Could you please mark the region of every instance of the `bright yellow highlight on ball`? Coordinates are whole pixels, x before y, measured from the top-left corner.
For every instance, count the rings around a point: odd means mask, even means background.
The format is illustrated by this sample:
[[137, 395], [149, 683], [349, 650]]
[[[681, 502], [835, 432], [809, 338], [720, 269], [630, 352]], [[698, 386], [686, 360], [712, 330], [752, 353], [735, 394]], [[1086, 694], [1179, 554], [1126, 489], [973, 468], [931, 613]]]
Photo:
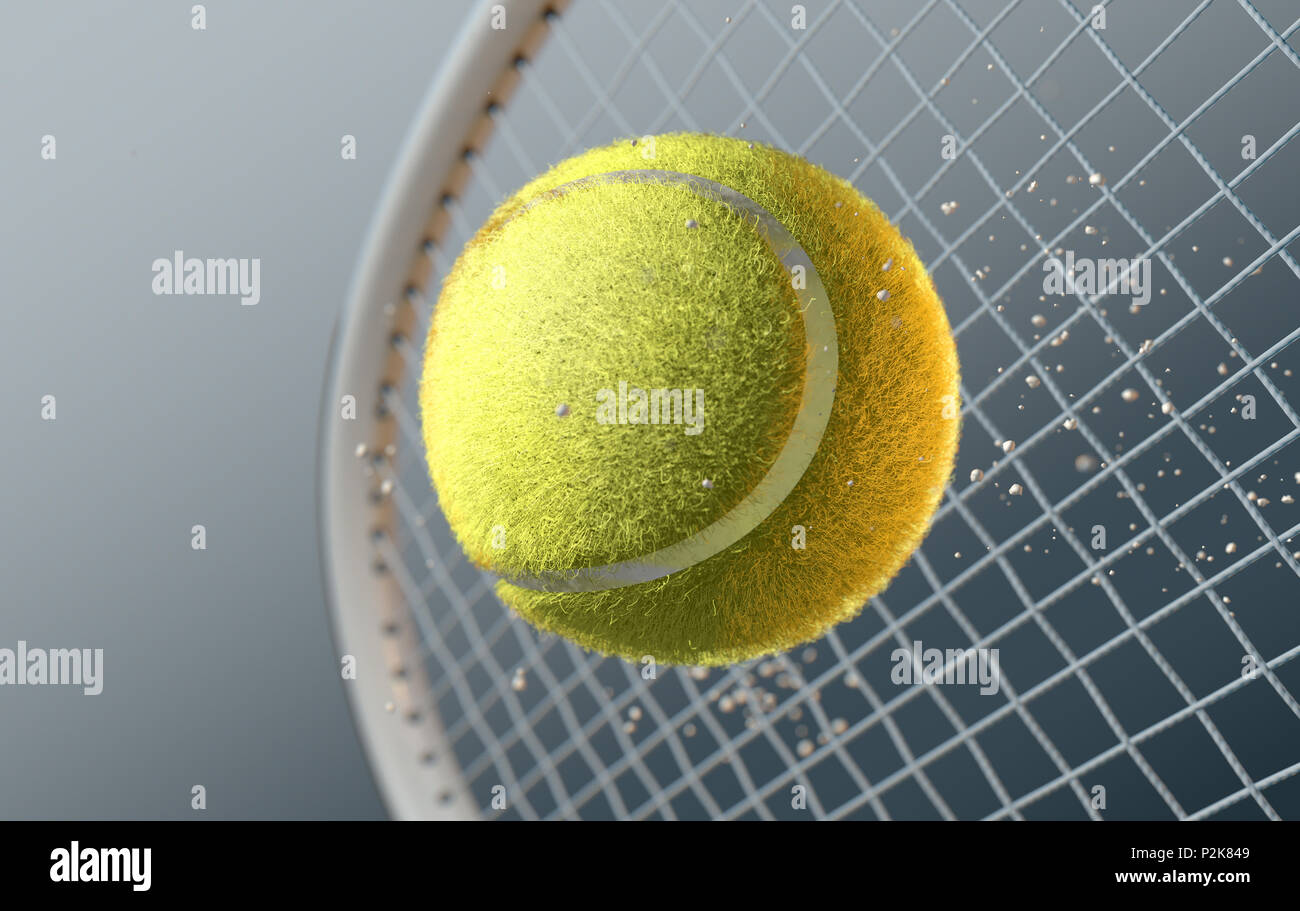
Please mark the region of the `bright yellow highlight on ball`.
[[419, 399], [431, 476], [449, 525], [472, 562], [499, 575], [499, 598], [532, 624], [604, 653], [671, 664], [720, 665], [782, 650], [820, 636], [885, 587], [924, 537], [953, 466], [959, 433], [958, 364], [950, 327], [934, 287], [911, 246], [879, 210], [848, 183], [797, 157], [754, 142], [705, 135], [671, 134], [595, 149], [549, 169], [501, 205], [465, 249], [444, 283], [429, 335]]

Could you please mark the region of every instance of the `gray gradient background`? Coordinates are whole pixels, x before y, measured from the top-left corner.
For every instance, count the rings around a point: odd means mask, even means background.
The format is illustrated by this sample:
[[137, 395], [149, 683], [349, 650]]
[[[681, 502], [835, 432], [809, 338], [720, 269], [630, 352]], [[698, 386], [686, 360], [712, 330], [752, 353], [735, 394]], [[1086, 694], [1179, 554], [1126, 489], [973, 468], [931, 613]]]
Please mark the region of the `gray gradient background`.
[[[348, 714], [327, 624], [317, 543], [315, 474], [318, 419], [331, 332], [379, 194], [404, 134], [462, 16], [450, 3], [209, 2], [207, 31], [191, 30], [188, 2], [5, 3], [0, 9], [0, 196], [5, 312], [0, 373], [7, 441], [3, 454], [0, 641], [105, 648], [105, 692], [91, 699], [57, 687], [0, 690], [0, 817], [192, 817], [190, 787], [206, 785], [209, 817], [376, 817], [384, 814]], [[263, 298], [254, 308], [223, 297], [153, 297], [150, 261], [180, 247], [196, 256], [261, 257]], [[58, 421], [36, 421], [41, 395], [58, 397]], [[188, 530], [198, 522], [208, 528], [207, 552], [191, 551]], [[58, 161], [39, 159], [40, 136], [57, 136]], [[340, 136], [358, 137], [358, 160], [340, 160]]]
[[[348, 716], [327, 623], [316, 538], [315, 469], [319, 407], [331, 332], [373, 210], [406, 129], [469, 4], [209, 2], [207, 31], [191, 31], [188, 3], [20, 3], [0, 8], [0, 221], [6, 324], [0, 336], [0, 406], [10, 442], [1, 452], [0, 644], [105, 648], [105, 693], [92, 699], [57, 687], [0, 690], [0, 817], [191, 817], [189, 787], [206, 786], [210, 818], [373, 817], [384, 814]], [[1217, 0], [1201, 24], [1143, 79], [1178, 120], [1263, 46], [1263, 36], [1229, 0]], [[1241, 123], [1249, 123], [1263, 150], [1299, 119], [1295, 72], [1276, 54], [1220, 112], [1212, 110], [1189, 134], [1223, 172], [1232, 175]], [[193, 256], [262, 258], [262, 302], [254, 308], [220, 297], [153, 297], [149, 263], [179, 247]], [[1295, 282], [1273, 267], [1266, 287], [1224, 308], [1255, 351], [1295, 323]], [[1068, 125], [1118, 78], [1082, 51], [1039, 87], [1039, 95]], [[1288, 146], [1246, 199], [1276, 234], [1295, 227], [1294, 149]], [[1195, 166], [1171, 155], [1147, 204], [1156, 229], [1206, 198]], [[1126, 136], [1121, 172], [1162, 133], [1139, 105], [1117, 104], [1083, 138], [1093, 146]], [[1250, 743], [1252, 774], [1271, 772], [1276, 755], [1296, 756], [1295, 719], [1258, 709], [1276, 741], [1247, 737], [1250, 707], [1237, 704], [1233, 746]], [[1115, 8], [1159, 10], [1160, 23], [1107, 34], [1131, 67], [1195, 4], [1178, 0], [1128, 1]], [[913, 102], [886, 69], [852, 111], [876, 142]], [[936, 76], [969, 39], [936, 23], [904, 52], [925, 80]], [[1033, 68], [1037, 10], [1055, 4], [1029, 0], [997, 41], [1021, 73]], [[933, 140], [922, 124], [889, 157], [909, 188], [933, 173]], [[967, 382], [978, 389], [1006, 359], [995, 337], [973, 331], [960, 348]], [[794, 85], [768, 99], [768, 113], [789, 136], [818, 125]], [[878, 52], [822, 51], [817, 62], [842, 92]], [[721, 130], [737, 111], [734, 96], [703, 89], [688, 101], [699, 122]], [[1224, 356], [1221, 343], [1191, 333], [1167, 357], [1212, 363]], [[971, 199], [961, 216], [983, 213], [969, 169], [956, 169], [934, 192]], [[812, 151], [813, 159], [841, 172], [855, 153], [847, 136], [832, 134]], [[772, 51], [756, 33], [752, 55], [729, 50], [749, 85], [759, 84]], [[1251, 232], [1207, 217], [1205, 229], [1180, 239], [1178, 250], [1220, 235], [1216, 250]], [[949, 266], [935, 276], [957, 322], [972, 304]], [[987, 443], [968, 427], [958, 476], [989, 462]], [[913, 4], [862, 1], [880, 26], [902, 25]], [[1300, 3], [1277, 0], [1255, 4], [1281, 30], [1300, 14]], [[1013, 145], [980, 149], [985, 160], [1009, 167], [1038, 153]], [[858, 184], [893, 212], [898, 198], [873, 169]], [[1277, 576], [1247, 575], [1245, 596], [1276, 598]], [[574, 26], [595, 55], [618, 56], [619, 45]], [[581, 138], [592, 145], [620, 134], [603, 117]], [[937, 528], [935, 552], [966, 546], [957, 531]], [[341, 161], [338, 138], [348, 132], [358, 138], [359, 160]], [[38, 142], [46, 132], [58, 137], [58, 161], [41, 161]], [[39, 421], [40, 397], [58, 395], [58, 421]], [[207, 525], [208, 551], [190, 551], [189, 528]], [[1224, 276], [1187, 266], [1203, 294]], [[701, 3], [699, 18], [718, 21], [732, 4]], [[963, 3], [982, 22], [1003, 0]], [[658, 115], [658, 100], [643, 111], [621, 98], [628, 119]], [[1279, 808], [1297, 806], [1295, 788], [1278, 787]], [[1005, 249], [995, 263], [1004, 275], [1020, 261]], [[957, 124], [968, 131], [990, 111], [984, 107]], [[1276, 635], [1281, 647], [1296, 642], [1289, 622]], [[1290, 574], [1280, 604], [1299, 601]], [[1006, 401], [998, 417], [1015, 421], [1015, 402]], [[923, 258], [939, 248], [917, 236]], [[572, 96], [575, 121], [586, 99]]]

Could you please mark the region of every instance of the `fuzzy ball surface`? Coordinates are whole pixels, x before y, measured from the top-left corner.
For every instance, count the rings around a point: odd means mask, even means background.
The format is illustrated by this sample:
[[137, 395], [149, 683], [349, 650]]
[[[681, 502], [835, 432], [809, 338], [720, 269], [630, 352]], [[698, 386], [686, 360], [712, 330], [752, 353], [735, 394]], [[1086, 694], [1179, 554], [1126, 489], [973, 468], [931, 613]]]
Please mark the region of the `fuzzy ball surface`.
[[444, 282], [428, 337], [420, 393], [422, 427], [433, 484], [452, 531], [472, 562], [499, 575], [499, 598], [534, 625], [604, 653], [671, 664], [716, 665], [741, 661], [817, 638], [885, 587], [923, 539], [953, 467], [959, 433], [958, 364], [950, 326], [932, 283], [911, 245], [876, 207], [847, 183], [803, 159], [755, 142], [694, 134], [671, 134], [592, 150], [554, 166], [505, 201], [465, 248]]

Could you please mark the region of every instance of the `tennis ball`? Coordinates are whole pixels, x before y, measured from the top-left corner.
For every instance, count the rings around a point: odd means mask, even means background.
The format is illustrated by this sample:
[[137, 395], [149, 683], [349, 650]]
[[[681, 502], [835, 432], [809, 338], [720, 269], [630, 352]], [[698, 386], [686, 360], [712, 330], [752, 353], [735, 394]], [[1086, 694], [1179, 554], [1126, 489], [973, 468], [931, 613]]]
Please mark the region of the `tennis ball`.
[[758, 143], [706, 135], [671, 134], [594, 149], [556, 165], [504, 201], [465, 248], [444, 282], [428, 336], [419, 400], [431, 479], [451, 529], [472, 562], [495, 573], [501, 601], [536, 626], [603, 653], [673, 664], [716, 665], [736, 662], [812, 640], [858, 612], [901, 569], [926, 532], [953, 466], [959, 432], [958, 361], [943, 306], [912, 246], [877, 208], [848, 183], [797, 157]]

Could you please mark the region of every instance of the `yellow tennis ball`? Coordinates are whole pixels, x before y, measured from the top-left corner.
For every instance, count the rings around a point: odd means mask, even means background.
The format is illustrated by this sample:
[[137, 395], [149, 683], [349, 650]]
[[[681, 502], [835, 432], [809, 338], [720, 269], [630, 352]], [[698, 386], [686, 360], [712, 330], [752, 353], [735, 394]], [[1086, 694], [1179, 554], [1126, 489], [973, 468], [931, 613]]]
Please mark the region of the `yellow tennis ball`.
[[419, 402], [431, 476], [450, 527], [472, 562], [499, 575], [498, 597], [534, 625], [606, 654], [678, 664], [725, 664], [792, 647], [857, 614], [905, 563], [926, 532], [953, 466], [959, 432], [958, 357], [941, 301], [910, 243], [852, 185], [797, 157], [757, 143], [706, 135], [671, 134], [594, 149], [557, 165], [505, 201], [465, 248], [444, 283], [428, 338]]

